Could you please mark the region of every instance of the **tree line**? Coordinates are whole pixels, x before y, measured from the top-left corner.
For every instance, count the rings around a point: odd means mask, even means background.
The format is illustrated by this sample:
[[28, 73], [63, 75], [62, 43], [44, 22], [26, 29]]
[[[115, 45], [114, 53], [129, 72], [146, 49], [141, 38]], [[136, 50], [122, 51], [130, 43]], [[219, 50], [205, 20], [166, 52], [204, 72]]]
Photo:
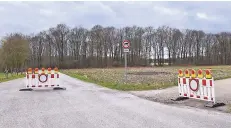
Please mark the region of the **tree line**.
[[128, 66], [149, 66], [152, 64], [158, 66], [162, 66], [166, 64], [171, 65], [222, 65], [231, 64], [231, 32], [211, 33], [206, 33], [201, 30], [196, 30], [186, 29], [182, 30], [165, 26], [161, 26], [157, 28], [133, 26], [121, 28], [116, 28], [112, 26], [104, 27], [100, 25], [96, 25], [89, 30], [82, 27], [77, 27], [71, 28], [64, 24], [59, 24], [55, 27], [53, 27], [35, 34], [28, 35], [24, 35], [20, 33], [13, 33], [4, 37], [1, 42], [2, 44], [0, 50], [0, 66], [4, 69], [11, 69], [15, 68], [17, 69], [29, 67], [35, 68], [36, 67], [82, 68], [97, 68], [121, 66], [124, 66], [124, 57], [122, 43], [125, 39], [131, 42], [130, 52], [128, 54]]

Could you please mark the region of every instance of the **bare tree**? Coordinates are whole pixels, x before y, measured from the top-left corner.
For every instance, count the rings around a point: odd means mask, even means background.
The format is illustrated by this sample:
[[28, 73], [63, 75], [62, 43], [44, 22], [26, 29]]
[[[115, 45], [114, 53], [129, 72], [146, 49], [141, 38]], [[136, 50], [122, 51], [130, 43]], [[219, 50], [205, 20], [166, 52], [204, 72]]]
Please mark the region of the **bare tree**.
[[[206, 33], [200, 30], [185, 29], [181, 30], [167, 26], [161, 26], [157, 28], [149, 27], [144, 28], [137, 26], [129, 26], [122, 28], [116, 28], [112, 26], [104, 27], [100, 25], [96, 25], [91, 29], [86, 29], [82, 27], [77, 27], [71, 28], [64, 24], [58, 24], [57, 26], [40, 32], [34, 35], [34, 34], [29, 35], [15, 34], [7, 35], [1, 43], [0, 52], [1, 59], [0, 64], [2, 70], [6, 68], [12, 70], [26, 65], [28, 67], [53, 67], [57, 66], [61, 68], [75, 68], [100, 67], [123, 66], [124, 58], [122, 43], [125, 38], [131, 42], [130, 52], [128, 55], [128, 66], [148, 66], [152, 63], [161, 66], [165, 63], [177, 65], [182, 64], [210, 65], [215, 64], [231, 64], [231, 33], [225, 32], [218, 33], [216, 34]], [[16, 49], [21, 48], [28, 48], [26, 52], [28, 56], [21, 62], [19, 59], [22, 51], [19, 50], [11, 52], [10, 46]], [[15, 42], [21, 42], [23, 46], [14, 45]]]

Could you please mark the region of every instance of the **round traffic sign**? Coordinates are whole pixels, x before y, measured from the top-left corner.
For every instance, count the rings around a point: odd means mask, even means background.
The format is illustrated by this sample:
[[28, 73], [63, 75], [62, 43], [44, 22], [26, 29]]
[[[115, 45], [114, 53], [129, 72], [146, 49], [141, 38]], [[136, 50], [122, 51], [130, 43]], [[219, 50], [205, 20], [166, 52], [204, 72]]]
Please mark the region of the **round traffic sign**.
[[122, 44], [124, 48], [129, 48], [130, 46], [130, 42], [128, 40], [124, 40]]
[[40, 75], [39, 76], [39, 81], [43, 83], [47, 81], [48, 77], [46, 74], [42, 74]]
[[190, 81], [189, 86], [192, 91], [197, 91], [199, 88], [199, 84], [198, 79], [190, 79]]

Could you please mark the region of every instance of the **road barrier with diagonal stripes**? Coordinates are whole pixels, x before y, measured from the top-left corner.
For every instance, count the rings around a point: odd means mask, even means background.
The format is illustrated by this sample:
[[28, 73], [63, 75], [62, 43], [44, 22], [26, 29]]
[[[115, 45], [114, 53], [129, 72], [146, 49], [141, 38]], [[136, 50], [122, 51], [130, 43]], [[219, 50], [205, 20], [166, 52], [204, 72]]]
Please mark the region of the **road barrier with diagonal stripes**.
[[62, 89], [66, 89], [60, 85], [59, 80], [60, 74], [59, 76], [58, 68], [54, 68], [54, 70], [53, 70], [50, 68], [47, 69], [43, 68], [40, 70], [37, 68], [36, 68], [33, 70], [32, 68], [28, 68], [26, 75], [26, 88], [24, 89], [19, 89], [22, 90], [31, 90], [41, 88], [45, 88]]
[[179, 70], [178, 77], [178, 87], [179, 97], [174, 101], [182, 100], [190, 98], [206, 101], [213, 104], [209, 106], [208, 107], [212, 106], [211, 107], [221, 106], [225, 104], [223, 103], [216, 103], [215, 93], [214, 78], [213, 78], [210, 70], [208, 69], [203, 72], [203, 70], [199, 69], [197, 72], [193, 69], [192, 68], [190, 72], [187, 68], [184, 72], [181, 70]]

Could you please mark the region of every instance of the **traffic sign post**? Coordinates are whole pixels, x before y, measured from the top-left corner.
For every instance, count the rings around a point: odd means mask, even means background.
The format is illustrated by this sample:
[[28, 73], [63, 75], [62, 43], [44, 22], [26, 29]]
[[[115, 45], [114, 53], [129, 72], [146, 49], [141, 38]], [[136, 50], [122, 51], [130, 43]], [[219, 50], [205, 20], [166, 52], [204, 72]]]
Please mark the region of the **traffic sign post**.
[[124, 76], [125, 80], [125, 84], [127, 81], [127, 52], [123, 53], [125, 54], [125, 72]]
[[124, 40], [122, 43], [122, 45], [124, 49], [124, 53], [125, 65], [125, 71], [124, 75], [125, 83], [127, 82], [127, 53], [129, 52], [130, 42], [128, 40]]

